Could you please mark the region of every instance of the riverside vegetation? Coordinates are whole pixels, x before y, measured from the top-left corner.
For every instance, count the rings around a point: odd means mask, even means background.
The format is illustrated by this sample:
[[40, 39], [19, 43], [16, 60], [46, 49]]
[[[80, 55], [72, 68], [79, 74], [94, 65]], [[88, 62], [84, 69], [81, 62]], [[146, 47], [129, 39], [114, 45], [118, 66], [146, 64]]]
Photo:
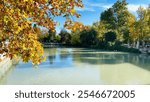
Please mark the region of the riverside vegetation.
[[106, 50], [121, 51], [137, 53], [140, 53], [139, 48], [141, 47], [145, 47], [149, 50], [150, 36], [150, 6], [146, 8], [140, 6], [137, 12], [137, 17], [130, 12], [127, 8], [128, 3], [124, 0], [118, 0], [113, 6], [104, 11], [100, 14], [100, 20], [96, 22], [94, 22], [92, 26], [88, 26], [88, 29], [77, 29], [73, 31], [69, 32], [65, 29], [62, 29], [60, 33], [57, 35], [49, 30], [48, 34], [43, 34], [46, 36], [42, 36], [41, 41], [44, 42], [56, 42], [61, 43], [65, 45], [77, 47], [84, 47], [101, 49]]
[[[100, 20], [96, 22], [91, 26], [84, 26], [82, 23], [73, 21], [71, 19], [73, 15], [78, 18], [81, 16], [76, 12], [75, 7], [83, 7], [82, 0], [41, 0], [43, 1], [35, 0], [6, 0], [4, 1], [0, 1], [0, 11], [3, 13], [0, 13], [0, 53], [4, 53], [11, 59], [17, 57], [15, 56], [20, 56], [24, 62], [32, 61], [34, 65], [35, 64], [39, 64], [46, 58], [43, 56], [44, 52], [41, 42], [56, 42], [71, 46], [97, 48], [107, 50], [117, 50], [122, 51], [135, 52], [139, 53], [139, 49], [140, 45], [148, 47], [147, 45], [150, 43], [150, 6], [146, 8], [140, 7], [137, 12], [138, 16], [133, 15], [127, 8], [128, 3], [124, 0], [117, 0], [117, 2], [113, 4], [113, 6], [104, 11], [100, 15]], [[64, 25], [65, 28], [61, 30], [60, 34], [56, 35], [55, 27], [59, 24], [52, 19], [56, 16], [62, 16], [66, 18], [66, 21]], [[49, 33], [44, 31], [40, 29], [42, 27], [49, 29]], [[5, 44], [6, 40], [10, 43]], [[72, 30], [69, 32], [65, 29]], [[127, 47], [122, 45], [127, 44]], [[35, 22], [35, 24], [32, 23]], [[46, 33], [48, 34], [42, 34]]]

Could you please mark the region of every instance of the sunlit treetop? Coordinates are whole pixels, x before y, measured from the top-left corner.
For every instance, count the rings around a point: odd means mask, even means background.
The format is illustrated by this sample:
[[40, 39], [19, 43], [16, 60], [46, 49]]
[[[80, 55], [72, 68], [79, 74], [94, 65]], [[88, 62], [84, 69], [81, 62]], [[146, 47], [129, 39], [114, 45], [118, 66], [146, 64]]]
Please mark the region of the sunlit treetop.
[[67, 29], [71, 29], [73, 31], [79, 30], [83, 30], [88, 29], [88, 26], [83, 25], [81, 22], [74, 22], [70, 19], [66, 19], [66, 21], [64, 25]]
[[[43, 49], [41, 44], [38, 40], [38, 34], [40, 34], [40, 30], [39, 26], [44, 27], [46, 28], [54, 31], [56, 26], [57, 22], [54, 22], [54, 17], [58, 16], [62, 16], [66, 18], [66, 20], [65, 27], [72, 30], [80, 22], [73, 22], [71, 20], [67, 20], [71, 17], [69, 16], [74, 16], [78, 18], [81, 16], [76, 12], [75, 7], [83, 7], [82, 0], [1, 0], [0, 3], [0, 42], [1, 40], [0, 49], [0, 53], [6, 53], [7, 57], [13, 58], [17, 56], [19, 56], [24, 60], [22, 61], [27, 62], [31, 60], [34, 64], [39, 64], [44, 58], [43, 53]], [[37, 26], [33, 27], [33, 22], [35, 22]], [[70, 27], [69, 22], [72, 22]], [[10, 42], [6, 44], [5, 45], [6, 41]], [[82, 25], [81, 22], [80, 25]]]

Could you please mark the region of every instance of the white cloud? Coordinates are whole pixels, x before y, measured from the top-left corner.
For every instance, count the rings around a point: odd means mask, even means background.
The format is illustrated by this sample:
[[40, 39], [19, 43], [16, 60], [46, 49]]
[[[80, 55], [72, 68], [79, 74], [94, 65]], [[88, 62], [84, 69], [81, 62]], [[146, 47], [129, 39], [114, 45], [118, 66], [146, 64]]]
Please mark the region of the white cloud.
[[[143, 7], [146, 8], [149, 6], [145, 4], [129, 4], [127, 7], [129, 11], [134, 12], [136, 12], [141, 5]], [[104, 4], [98, 3], [100, 4], [90, 4], [90, 6], [95, 7], [97, 7], [107, 9], [111, 7], [112, 7], [113, 4]]]
[[112, 7], [112, 4], [108, 4], [110, 5], [105, 5], [101, 6], [105, 9], [109, 9], [108, 8]]
[[[112, 7], [113, 4], [97, 3], [86, 2], [85, 4], [85, 8], [76, 8], [77, 11], [92, 11], [92, 12], [97, 10], [97, 8], [100, 8], [105, 10], [111, 7]], [[127, 7], [130, 12], [135, 13], [141, 5], [143, 7], [146, 8], [149, 6], [145, 4], [129, 4]]]
[[129, 11], [134, 12], [136, 12], [141, 5], [143, 7], [146, 8], [149, 6], [145, 4], [140, 4], [142, 5], [138, 4], [140, 5], [136, 4], [130, 4], [127, 6]]
[[94, 12], [95, 10], [95, 9], [90, 7], [78, 8], [76, 6], [75, 10], [78, 11], [89, 11]]
[[113, 4], [109, 4], [97, 3], [90, 3], [92, 4], [88, 4], [90, 5], [88, 6], [95, 7], [106, 9], [110, 8], [112, 5]]
[[110, 8], [112, 5], [112, 4], [96, 3], [93, 3], [86, 1], [84, 4], [85, 7], [83, 8], [77, 8], [76, 6], [75, 10], [80, 11], [89, 11], [93, 12], [97, 10], [97, 8], [101, 8], [105, 10], [106, 9]]

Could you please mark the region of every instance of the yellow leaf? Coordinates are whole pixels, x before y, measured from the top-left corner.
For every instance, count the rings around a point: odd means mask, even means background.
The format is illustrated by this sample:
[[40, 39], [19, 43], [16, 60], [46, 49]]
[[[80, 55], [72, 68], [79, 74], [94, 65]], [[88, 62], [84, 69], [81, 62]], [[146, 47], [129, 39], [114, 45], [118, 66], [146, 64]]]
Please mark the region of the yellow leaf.
[[72, 8], [71, 13], [76, 13], [76, 11], [77, 10], [73, 9]]

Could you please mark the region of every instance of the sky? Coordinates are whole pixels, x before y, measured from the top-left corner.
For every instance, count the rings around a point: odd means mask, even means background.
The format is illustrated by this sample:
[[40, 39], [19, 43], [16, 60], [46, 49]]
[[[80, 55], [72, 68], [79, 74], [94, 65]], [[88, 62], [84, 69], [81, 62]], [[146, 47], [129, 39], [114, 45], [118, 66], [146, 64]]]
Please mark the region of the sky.
[[[112, 6], [117, 0], [82, 0], [84, 5], [84, 8], [75, 8], [76, 11], [80, 14], [81, 14], [81, 17], [77, 19], [77, 18], [74, 17], [73, 19], [76, 21], [80, 21], [81, 22], [85, 25], [92, 25], [93, 23], [94, 22], [99, 21], [101, 12], [102, 12]], [[150, 0], [127, 0], [128, 6], [128, 10], [134, 14], [136, 15], [136, 12], [139, 6], [142, 6], [146, 8], [150, 4]], [[57, 33], [61, 32], [60, 31], [63, 27], [63, 26], [65, 19], [62, 17], [55, 17], [57, 18], [53, 18], [60, 23], [60, 26], [57, 26], [56, 29]]]

